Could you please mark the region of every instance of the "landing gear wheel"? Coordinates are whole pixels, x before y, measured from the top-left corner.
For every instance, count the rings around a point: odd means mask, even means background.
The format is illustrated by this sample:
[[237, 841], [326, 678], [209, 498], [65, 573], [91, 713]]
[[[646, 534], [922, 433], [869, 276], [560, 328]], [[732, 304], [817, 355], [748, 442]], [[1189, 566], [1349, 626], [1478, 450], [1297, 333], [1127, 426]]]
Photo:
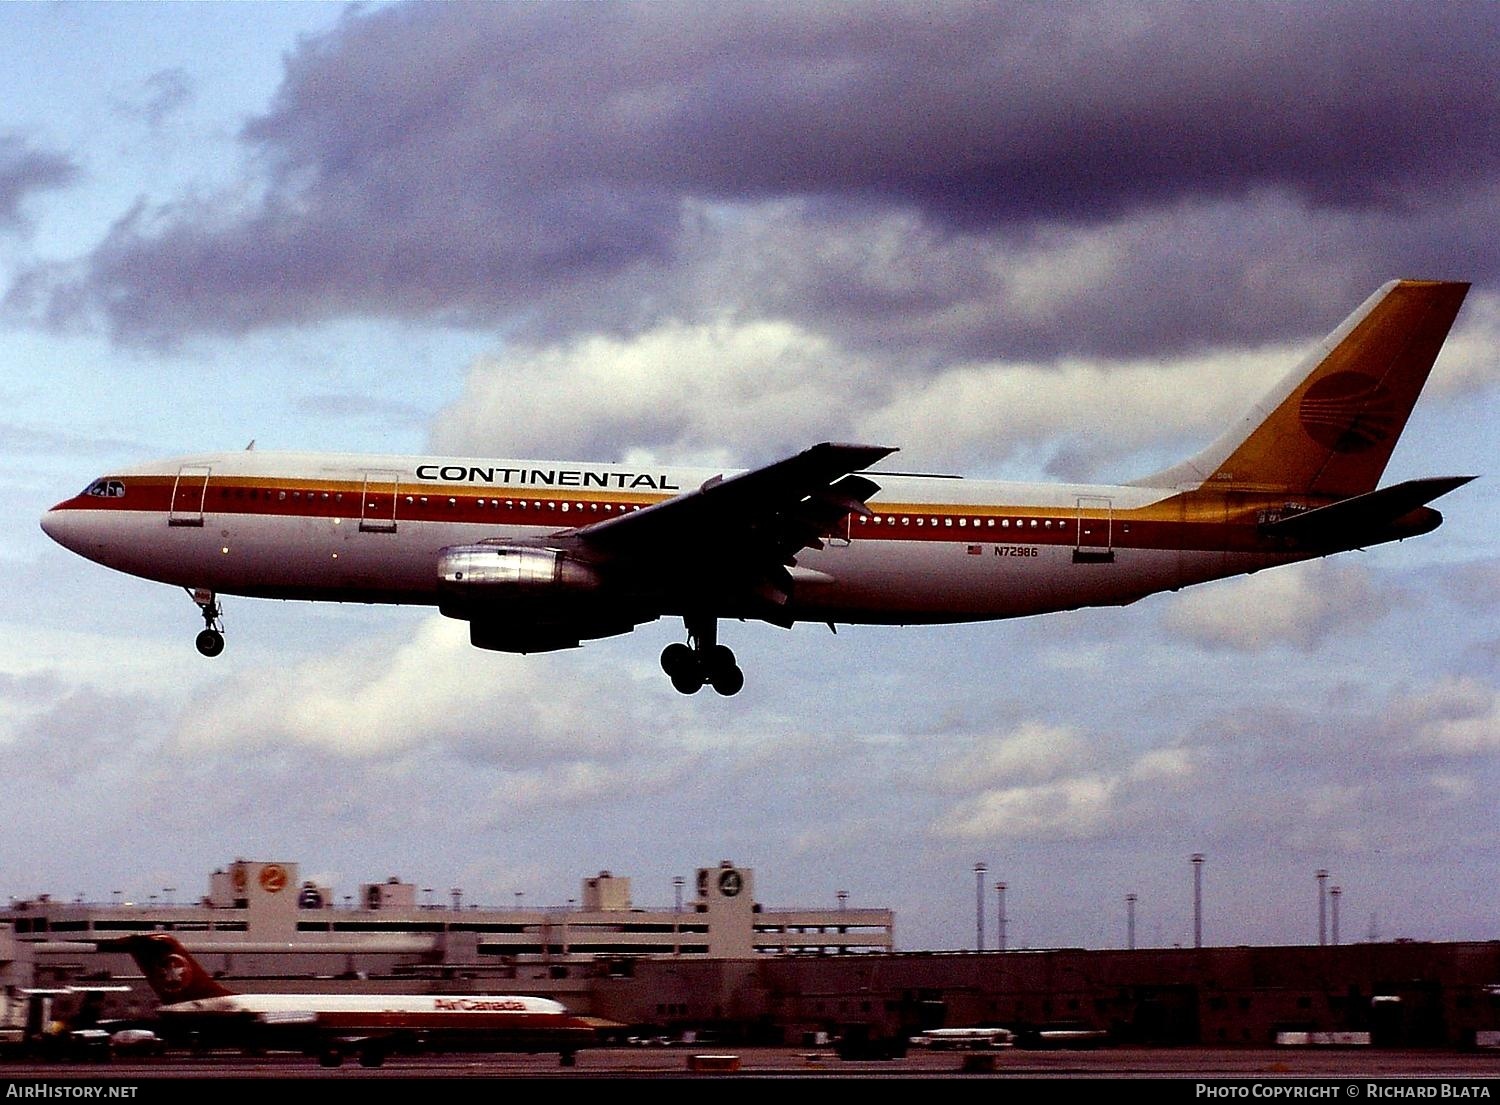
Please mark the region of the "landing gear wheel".
[[660, 659], [661, 667], [668, 676], [675, 678], [678, 673], [688, 673], [693, 671], [697, 665], [693, 652], [686, 644], [674, 643], [666, 647], [663, 651]]
[[344, 1057], [342, 1051], [337, 1047], [327, 1047], [318, 1056], [319, 1065], [326, 1068], [336, 1068], [342, 1065]]
[[703, 655], [703, 666], [710, 679], [714, 680], [719, 675], [736, 669], [736, 658], [732, 650], [727, 646], [720, 644], [706, 650]]
[[675, 643], [663, 649], [660, 660], [662, 668], [669, 676], [675, 689], [684, 694], [696, 694], [706, 683], [712, 685], [719, 694], [727, 697], [738, 693], [744, 686], [744, 674], [738, 666], [732, 649], [716, 642], [717, 619], [690, 614], [684, 619], [688, 633], [689, 644]]
[[205, 657], [216, 657], [224, 650], [222, 610], [217, 601], [216, 595], [211, 590], [185, 588], [200, 611], [205, 627], [198, 635], [195, 642], [197, 650]]
[[716, 692], [723, 696], [732, 696], [738, 693], [744, 686], [744, 674], [738, 666], [732, 666], [727, 669], [716, 672], [711, 679], [711, 684]]
[[705, 680], [703, 675], [695, 665], [691, 670], [674, 672], [670, 676], [673, 687], [681, 693], [689, 695], [697, 693], [703, 687]]
[[562, 1051], [560, 1054], [560, 1066], [567, 1067], [571, 1067], [576, 1065], [576, 1053], [572, 1051]]
[[360, 1052], [359, 1061], [360, 1065], [367, 1068], [377, 1068], [383, 1065], [385, 1058], [385, 1053], [382, 1049], [373, 1047], [364, 1049]]

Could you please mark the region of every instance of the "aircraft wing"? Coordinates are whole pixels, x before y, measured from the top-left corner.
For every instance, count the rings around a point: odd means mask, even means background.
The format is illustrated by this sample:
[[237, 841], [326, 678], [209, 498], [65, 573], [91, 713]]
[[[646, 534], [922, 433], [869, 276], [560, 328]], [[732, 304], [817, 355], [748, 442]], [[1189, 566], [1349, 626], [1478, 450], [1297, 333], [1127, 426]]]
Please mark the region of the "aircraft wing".
[[710, 551], [695, 574], [729, 587], [771, 582], [775, 591], [789, 591], [790, 579], [785, 570], [803, 548], [823, 548], [822, 537], [851, 513], [868, 513], [865, 502], [879, 490], [879, 485], [857, 473], [896, 451], [889, 447], [824, 442], [779, 462], [728, 477], [713, 477], [700, 487], [638, 511], [601, 521], [570, 533], [586, 549], [611, 561], [659, 562], [669, 556], [679, 571], [683, 553]]

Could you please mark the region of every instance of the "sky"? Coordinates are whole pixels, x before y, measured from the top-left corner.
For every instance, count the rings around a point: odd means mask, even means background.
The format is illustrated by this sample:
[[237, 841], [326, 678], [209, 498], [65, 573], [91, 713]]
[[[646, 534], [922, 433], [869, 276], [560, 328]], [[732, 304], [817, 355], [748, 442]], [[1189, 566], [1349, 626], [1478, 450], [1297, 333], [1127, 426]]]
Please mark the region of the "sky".
[[[1191, 942], [1192, 852], [1204, 853], [1204, 941], [1223, 945], [1314, 942], [1319, 868], [1341, 887], [1345, 938], [1492, 939], [1500, 935], [1500, 563], [1495, 421], [1500, 390], [1500, 6], [1373, 4], [27, 4], [1, 10], [0, 129], [0, 509], [0, 895], [205, 894], [208, 872], [236, 858], [289, 860], [344, 893], [393, 874], [479, 902], [563, 902], [601, 868], [633, 877], [637, 905], [670, 904], [673, 878], [726, 858], [756, 869], [756, 896], [769, 907], [848, 903], [894, 908], [900, 948], [973, 946], [976, 862], [1006, 884], [1010, 947], [1121, 947], [1130, 892], [1141, 946]], [[225, 599], [229, 648], [210, 662], [192, 649], [199, 615], [184, 594], [91, 565], [47, 541], [36, 519], [94, 477], [147, 458], [242, 447], [750, 466], [832, 439], [900, 446], [901, 468], [1020, 480], [1127, 481], [1198, 451], [1382, 282], [1395, 276], [1473, 281], [1472, 290], [1386, 476], [1485, 476], [1441, 501], [1446, 525], [1423, 538], [1106, 609], [951, 628], [722, 626], [748, 677], [740, 696], [677, 696], [656, 663], [682, 626], [664, 620], [575, 651], [519, 658], [470, 649], [464, 625], [426, 611]]]

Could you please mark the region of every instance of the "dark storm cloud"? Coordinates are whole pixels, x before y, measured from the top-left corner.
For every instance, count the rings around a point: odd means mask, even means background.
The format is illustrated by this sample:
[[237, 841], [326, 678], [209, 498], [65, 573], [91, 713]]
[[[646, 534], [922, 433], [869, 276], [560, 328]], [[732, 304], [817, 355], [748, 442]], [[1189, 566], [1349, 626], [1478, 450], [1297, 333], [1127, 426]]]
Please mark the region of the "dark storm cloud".
[[78, 177], [80, 171], [72, 160], [60, 154], [35, 148], [24, 139], [13, 134], [0, 134], [0, 230], [14, 229], [23, 223], [21, 208], [26, 199], [34, 193], [67, 185]]
[[[250, 208], [197, 201], [125, 217], [81, 267], [29, 273], [28, 295], [45, 286], [52, 319], [100, 313], [118, 336], [143, 341], [362, 313], [529, 325], [539, 335], [583, 325], [629, 330], [730, 287], [729, 306], [758, 313], [779, 298], [871, 342], [922, 334], [970, 354], [1027, 331], [1041, 347], [1115, 312], [1114, 296], [1060, 292], [1060, 311], [1005, 327], [963, 321], [980, 304], [1003, 316], [1004, 294], [979, 299], [1010, 252], [1045, 249], [1047, 235], [1120, 223], [1142, 212], [1209, 206], [1218, 220], [1189, 219], [1126, 251], [1122, 270], [1134, 281], [1159, 272], [1224, 299], [1225, 289], [1263, 291], [1236, 315], [1257, 337], [1312, 324], [1296, 280], [1268, 280], [1255, 238], [1272, 238], [1291, 268], [1321, 243], [1281, 241], [1276, 225], [1251, 227], [1247, 246], [1232, 205], [1270, 194], [1308, 220], [1330, 211], [1330, 245], [1351, 252], [1363, 283], [1370, 254], [1410, 253], [1384, 231], [1374, 245], [1337, 218], [1422, 225], [1422, 212], [1473, 204], [1496, 173], [1500, 10], [1490, 5], [865, 5], [413, 5], [357, 14], [295, 50], [272, 108], [245, 127], [244, 140], [268, 173], [263, 198]], [[914, 251], [937, 247], [956, 267], [897, 281], [841, 254], [840, 233], [899, 212], [909, 218], [887, 250], [895, 270], [914, 269]], [[788, 205], [789, 236], [760, 258], [725, 250], [774, 205]], [[1099, 332], [1097, 349], [1137, 348], [1148, 339]], [[1495, 271], [1500, 257], [1463, 251], [1465, 261]], [[760, 264], [774, 269], [746, 286], [735, 278]], [[1148, 340], [1191, 342], [1192, 331]]]

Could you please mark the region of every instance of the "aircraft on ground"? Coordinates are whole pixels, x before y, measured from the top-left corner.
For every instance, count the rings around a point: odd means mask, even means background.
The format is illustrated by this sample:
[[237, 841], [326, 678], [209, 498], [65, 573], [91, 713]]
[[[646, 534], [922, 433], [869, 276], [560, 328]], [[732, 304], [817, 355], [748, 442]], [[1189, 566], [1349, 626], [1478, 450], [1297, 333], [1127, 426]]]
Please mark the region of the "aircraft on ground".
[[573, 1015], [557, 1001], [533, 996], [454, 994], [430, 995], [291, 993], [234, 993], [215, 980], [171, 934], [154, 932], [100, 943], [101, 950], [124, 950], [133, 957], [162, 1004], [158, 1013], [165, 1036], [201, 1047], [230, 1046], [263, 1049], [293, 1048], [317, 1055], [324, 1066], [339, 1066], [347, 1054], [357, 1053], [363, 1066], [380, 1066], [392, 1051], [422, 1047], [457, 1050], [558, 1051], [563, 1065], [573, 1065], [576, 1050], [596, 1042], [596, 1023]]
[[738, 693], [745, 677], [716, 632], [720, 619], [869, 624], [934, 624], [1017, 617], [1087, 606], [1128, 604], [1153, 593], [1426, 533], [1443, 520], [1428, 504], [1474, 477], [1437, 477], [1375, 488], [1470, 285], [1400, 279], [1376, 291], [1239, 422], [1194, 458], [1126, 484], [1021, 484], [870, 470], [895, 448], [826, 442], [762, 468], [734, 473], [646, 466], [438, 457], [241, 452], [209, 453], [144, 464], [101, 477], [44, 515], [42, 528], [65, 547], [112, 568], [188, 589], [205, 620], [196, 647], [208, 657], [223, 651], [220, 594], [289, 599], [428, 604], [469, 623], [472, 644], [521, 654], [568, 648], [666, 616], [683, 617], [687, 641], [667, 646], [660, 663], [679, 692]]

